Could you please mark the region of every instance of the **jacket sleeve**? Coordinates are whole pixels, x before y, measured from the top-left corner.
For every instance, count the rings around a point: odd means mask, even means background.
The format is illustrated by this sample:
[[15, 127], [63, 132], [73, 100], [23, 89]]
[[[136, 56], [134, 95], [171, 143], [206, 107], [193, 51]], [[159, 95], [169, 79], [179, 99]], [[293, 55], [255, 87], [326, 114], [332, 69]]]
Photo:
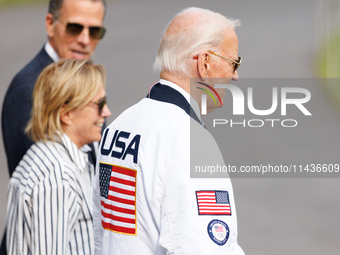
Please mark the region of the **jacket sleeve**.
[[26, 152], [30, 147], [33, 143], [31, 139], [24, 132], [29, 120], [31, 116], [32, 102], [32, 90], [30, 87], [21, 85], [16, 88], [11, 94], [6, 96], [3, 106], [2, 113], [2, 129], [5, 148], [10, 175], [11, 176], [22, 158]]
[[[236, 213], [233, 190], [230, 179], [226, 175], [226, 178], [191, 178], [190, 173], [190, 167], [193, 172], [196, 166], [214, 166], [218, 165], [223, 166], [224, 162], [222, 156], [216, 143], [208, 137], [208, 141], [201, 144], [192, 145], [192, 151], [190, 157], [174, 163], [169, 167], [165, 185], [163, 200], [161, 206], [161, 218], [160, 245], [166, 250], [168, 254], [224, 254], [243, 255], [244, 253], [237, 243], [237, 224]], [[212, 211], [207, 212], [201, 203], [200, 194], [204, 194], [203, 199], [207, 199], [208, 205]], [[209, 197], [205, 197], [207, 193]]]
[[22, 254], [23, 248], [23, 239], [19, 237], [23, 236], [21, 225], [18, 221], [22, 222], [23, 214], [23, 210], [19, 210], [22, 203], [23, 199], [19, 191], [19, 187], [17, 181], [13, 181], [15, 180], [11, 178], [8, 186], [7, 207], [7, 221], [6, 226], [7, 224], [6, 235], [6, 244], [7, 254], [14, 254], [12, 255]]

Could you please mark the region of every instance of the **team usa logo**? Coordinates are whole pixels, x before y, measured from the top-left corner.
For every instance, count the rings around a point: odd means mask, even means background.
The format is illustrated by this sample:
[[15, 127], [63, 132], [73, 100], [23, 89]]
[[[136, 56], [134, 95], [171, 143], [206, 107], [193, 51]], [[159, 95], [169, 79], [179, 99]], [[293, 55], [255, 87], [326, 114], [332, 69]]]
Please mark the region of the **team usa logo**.
[[227, 241], [229, 237], [229, 229], [228, 225], [224, 222], [220, 220], [216, 220], [216, 219], [210, 222], [207, 229], [209, 236], [213, 242], [214, 242], [218, 245], [223, 246]]

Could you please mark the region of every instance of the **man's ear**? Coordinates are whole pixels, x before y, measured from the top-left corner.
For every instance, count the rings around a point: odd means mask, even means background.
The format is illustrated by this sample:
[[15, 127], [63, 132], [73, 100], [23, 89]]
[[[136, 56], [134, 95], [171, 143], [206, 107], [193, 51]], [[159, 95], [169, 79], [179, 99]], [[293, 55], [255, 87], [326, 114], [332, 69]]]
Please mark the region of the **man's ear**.
[[46, 31], [49, 38], [52, 38], [54, 35], [54, 19], [52, 14], [50, 13], [49, 12], [46, 16], [45, 21]]
[[200, 78], [209, 78], [210, 60], [210, 55], [207, 53], [203, 53], [198, 56], [197, 65], [198, 63], [198, 71]]

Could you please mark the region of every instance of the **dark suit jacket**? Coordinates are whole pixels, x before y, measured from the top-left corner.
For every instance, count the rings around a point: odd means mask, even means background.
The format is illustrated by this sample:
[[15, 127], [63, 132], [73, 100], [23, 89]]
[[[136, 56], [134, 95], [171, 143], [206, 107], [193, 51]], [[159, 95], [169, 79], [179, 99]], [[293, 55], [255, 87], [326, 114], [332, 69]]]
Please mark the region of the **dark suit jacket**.
[[43, 47], [33, 60], [24, 67], [13, 79], [8, 89], [3, 103], [2, 114], [2, 131], [10, 176], [11, 176], [15, 169], [26, 152], [33, 143], [24, 132], [26, 126], [31, 116], [32, 102], [32, 95], [35, 83], [39, 75], [45, 67], [53, 62]]
[[[54, 62], [53, 61], [43, 47], [33, 60], [26, 65], [13, 79], [7, 91], [4, 101], [2, 111], [2, 130], [10, 177], [26, 152], [34, 142], [24, 132], [26, 126], [31, 116], [32, 104], [32, 95], [35, 83], [39, 75], [45, 67]], [[92, 143], [90, 146], [93, 152], [88, 153], [90, 162], [95, 163], [95, 152]]]

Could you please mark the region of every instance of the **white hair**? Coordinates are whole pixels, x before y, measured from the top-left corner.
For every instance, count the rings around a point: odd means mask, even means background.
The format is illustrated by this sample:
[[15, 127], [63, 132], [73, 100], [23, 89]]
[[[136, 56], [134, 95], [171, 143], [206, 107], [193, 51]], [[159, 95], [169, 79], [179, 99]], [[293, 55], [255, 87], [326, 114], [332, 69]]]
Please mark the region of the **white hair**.
[[223, 15], [204, 9], [194, 7], [190, 7], [179, 12], [169, 24], [164, 32], [160, 41], [159, 49], [155, 59], [154, 68], [155, 71], [161, 71], [165, 70], [173, 73], [183, 78], [188, 77], [190, 74], [188, 59], [193, 57], [205, 50], [217, 50], [225, 36], [226, 31], [240, 25], [240, 21], [224, 17]]

